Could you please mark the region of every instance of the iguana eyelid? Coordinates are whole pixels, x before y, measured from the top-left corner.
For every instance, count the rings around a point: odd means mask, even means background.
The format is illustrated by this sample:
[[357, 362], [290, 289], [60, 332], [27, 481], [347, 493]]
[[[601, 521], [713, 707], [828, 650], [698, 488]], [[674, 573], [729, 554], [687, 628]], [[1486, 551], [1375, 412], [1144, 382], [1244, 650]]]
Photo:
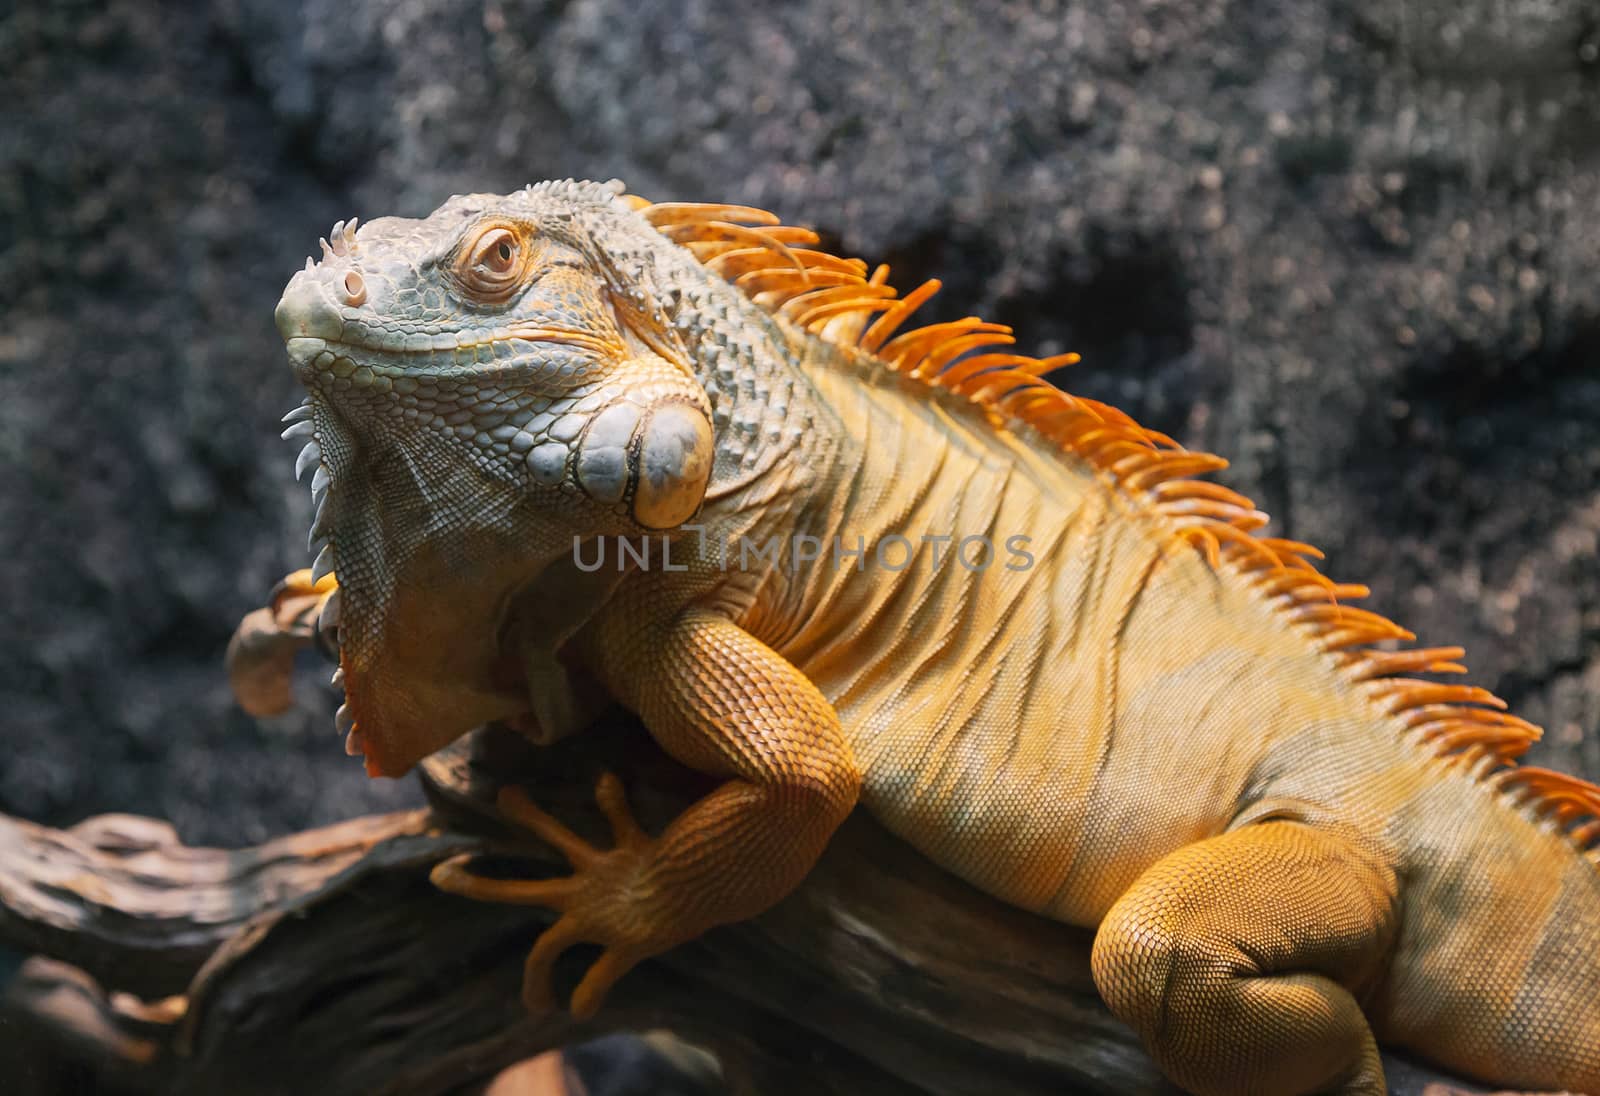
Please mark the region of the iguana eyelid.
[[498, 228], [483, 234], [475, 244], [473, 251], [473, 266], [485, 268], [495, 274], [505, 274], [513, 269], [513, 264], [521, 249], [520, 241], [509, 230]]

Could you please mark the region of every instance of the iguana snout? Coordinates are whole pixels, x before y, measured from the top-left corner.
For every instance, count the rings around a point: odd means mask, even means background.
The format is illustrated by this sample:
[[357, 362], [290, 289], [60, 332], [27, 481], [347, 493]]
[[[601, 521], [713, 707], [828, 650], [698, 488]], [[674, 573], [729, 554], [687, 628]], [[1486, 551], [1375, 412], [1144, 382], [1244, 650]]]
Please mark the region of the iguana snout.
[[[329, 341], [337, 342], [343, 334], [343, 321], [338, 307], [327, 295], [332, 288], [341, 300], [350, 304], [365, 303], [365, 283], [358, 272], [350, 271], [333, 286], [316, 269], [307, 269], [296, 274], [291, 280], [274, 313], [275, 322], [287, 345], [293, 345], [297, 339], [305, 340], [304, 349], [313, 350], [312, 340], [323, 349]], [[357, 291], [350, 293], [349, 286], [354, 286]]]

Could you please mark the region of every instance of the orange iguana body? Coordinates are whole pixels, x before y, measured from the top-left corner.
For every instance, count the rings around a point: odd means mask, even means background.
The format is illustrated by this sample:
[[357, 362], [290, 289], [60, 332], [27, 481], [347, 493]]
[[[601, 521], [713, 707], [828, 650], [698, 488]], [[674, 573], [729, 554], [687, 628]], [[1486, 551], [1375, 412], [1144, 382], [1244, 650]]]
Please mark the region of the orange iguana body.
[[1238, 494], [1196, 476], [1224, 466], [1038, 378], [1061, 360], [1012, 355], [1008, 329], [971, 319], [910, 330], [905, 321], [936, 285], [900, 297], [863, 264], [810, 249], [816, 237], [746, 207], [650, 204], [595, 183], [546, 183], [504, 196], [456, 197], [428, 218], [343, 226], [287, 288], [277, 318], [309, 400], [289, 416], [317, 475], [319, 572], [337, 569], [344, 725], [373, 772], [394, 775], [482, 721], [516, 716], [546, 737], [579, 729], [599, 698], [630, 707], [669, 754], [726, 782], [654, 837], [634, 826], [613, 779], [598, 794], [618, 833], [615, 849], [593, 850], [514, 792], [505, 807], [572, 858], [572, 878], [537, 882], [490, 881], [451, 861], [435, 872], [440, 884], [476, 897], [542, 903], [562, 912], [528, 958], [529, 1002], [544, 1002], [552, 959], [578, 940], [605, 945], [571, 1002], [587, 1014], [631, 965], [717, 924], [758, 914], [796, 886], [857, 802], [939, 864], [1015, 905], [1096, 931], [1095, 982], [1175, 1082], [1198, 1093], [1384, 1092], [1375, 1036], [1492, 1083], [1600, 1092], [1600, 788], [1514, 761], [1538, 733], [1483, 690], [1413, 676], [1458, 671], [1459, 648], [1396, 649], [1408, 632], [1350, 603], [1366, 591], [1322, 578], [1309, 547], [1253, 534], [1266, 519]]

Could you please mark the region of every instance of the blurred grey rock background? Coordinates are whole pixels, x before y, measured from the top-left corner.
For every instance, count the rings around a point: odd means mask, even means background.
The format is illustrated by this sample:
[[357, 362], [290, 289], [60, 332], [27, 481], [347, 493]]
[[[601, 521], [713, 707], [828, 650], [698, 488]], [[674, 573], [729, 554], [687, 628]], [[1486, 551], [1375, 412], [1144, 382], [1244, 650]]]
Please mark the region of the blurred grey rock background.
[[297, 712], [261, 725], [231, 708], [219, 660], [230, 629], [285, 570], [303, 565], [307, 502], [276, 420], [298, 397], [270, 317], [281, 286], [336, 218], [425, 213], [454, 191], [504, 191], [545, 176], [621, 177], [648, 198], [748, 201], [817, 227], [844, 252], [892, 262], [900, 285], [942, 276], [942, 316], [979, 312], [1017, 326], [1024, 347], [1085, 354], [1063, 382], [1236, 463], [1228, 478], [1275, 516], [1277, 533], [1322, 545], [1335, 577], [1371, 583], [1373, 602], [1434, 643], [1465, 643], [1475, 676], [1549, 731], [1536, 760], [1600, 774], [1600, 0], [1123, 0], [1117, 3], [736, 3], [725, 0], [225, 0], [212, 4], [22, 0], [0, 18], [0, 712], [4, 714], [0, 809], [59, 824], [111, 809], [170, 817], [189, 842], [235, 843], [412, 799], [410, 784], [370, 783], [339, 748], [320, 671], [305, 673]]

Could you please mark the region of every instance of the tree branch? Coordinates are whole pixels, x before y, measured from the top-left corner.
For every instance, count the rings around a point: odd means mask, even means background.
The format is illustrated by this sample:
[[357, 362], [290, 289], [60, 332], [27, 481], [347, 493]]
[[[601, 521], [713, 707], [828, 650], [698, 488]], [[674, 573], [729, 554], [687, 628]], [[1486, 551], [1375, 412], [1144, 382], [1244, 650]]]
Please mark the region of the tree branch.
[[[1091, 934], [1011, 909], [943, 873], [858, 812], [840, 831], [816, 870], [793, 896], [756, 920], [715, 930], [636, 969], [621, 982], [597, 1020], [577, 1025], [564, 1012], [529, 1020], [517, 1004], [522, 957], [550, 916], [539, 910], [476, 903], [438, 892], [426, 880], [431, 864], [464, 850], [541, 875], [566, 872], [557, 855], [501, 827], [493, 803], [501, 782], [528, 785], [535, 800], [593, 840], [607, 833], [591, 794], [603, 766], [620, 772], [642, 822], [657, 830], [708, 787], [661, 755], [631, 722], [621, 718], [543, 751], [506, 732], [484, 731], [429, 759], [422, 770], [432, 809], [363, 818], [237, 851], [185, 848], [163, 822], [107, 815], [64, 832], [0, 818], [0, 939], [73, 965], [32, 961], [6, 994], [5, 1012], [51, 1035], [62, 1052], [116, 1077], [114, 1092], [279, 1094], [292, 1077], [317, 1077], [319, 1092], [435, 1094], [475, 1091], [504, 1067], [541, 1051], [620, 1029], [667, 1028], [718, 1053], [734, 1088], [768, 1094], [827, 1092], [1171, 1093], [1130, 1034], [1100, 1003], [1087, 970]], [[1418, 1094], [1435, 1076], [1391, 1060], [1394, 1092]], [[579, 948], [558, 964], [558, 989], [569, 990], [595, 953]]]

